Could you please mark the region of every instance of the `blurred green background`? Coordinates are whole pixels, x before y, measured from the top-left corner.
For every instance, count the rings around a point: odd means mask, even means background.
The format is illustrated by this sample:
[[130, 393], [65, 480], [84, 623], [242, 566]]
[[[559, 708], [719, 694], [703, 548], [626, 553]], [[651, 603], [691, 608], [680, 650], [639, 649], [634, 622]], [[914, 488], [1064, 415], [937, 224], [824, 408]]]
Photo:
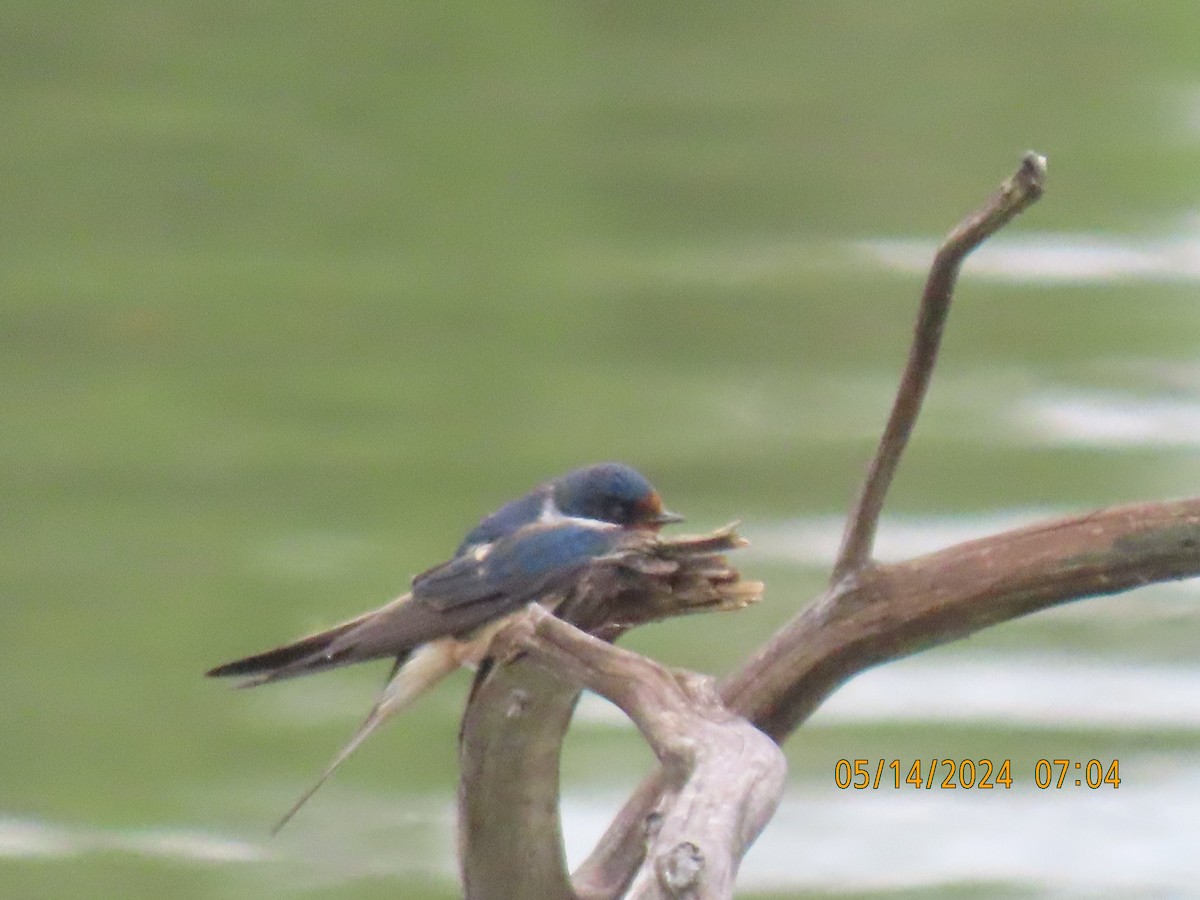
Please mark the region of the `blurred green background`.
[[[451, 549], [479, 516], [544, 478], [581, 463], [618, 458], [643, 469], [696, 530], [739, 518], [754, 544], [740, 564], [769, 587], [758, 609], [647, 628], [627, 643], [673, 664], [724, 673], [820, 588], [840, 522], [883, 420], [909, 335], [922, 270], [936, 240], [1034, 148], [1050, 157], [1050, 193], [965, 271], [934, 391], [892, 496], [881, 537], [901, 556], [1043, 513], [1196, 491], [1200, 437], [1200, 224], [1200, 11], [1193, 3], [696, 3], [691, 4], [6, 2], [0, 12], [0, 624], [0, 895], [7, 897], [454, 897], [455, 733], [467, 678], [461, 675], [371, 742], [274, 842], [265, 832], [358, 722], [384, 672], [350, 672], [246, 694], [203, 680], [203, 669], [384, 602]], [[778, 821], [746, 864], [747, 896], [1036, 896], [1112, 888], [1121, 896], [1175, 893], [1200, 877], [1165, 814], [1200, 810], [1195, 589], [1166, 587], [1033, 618], [922, 657], [899, 682], [878, 673], [883, 714], [822, 713], [789, 746], [795, 783]], [[1121, 758], [1126, 783], [1103, 798], [1013, 789], [1011, 796], [836, 792], [831, 773], [837, 758], [996, 757], [1065, 756]], [[650, 759], [636, 735], [593, 707], [572, 735], [565, 763], [569, 839], [576, 859]], [[1055, 853], [1030, 851], [1031, 820], [1054, 824]], [[1152, 695], [1164, 708], [1147, 722], [1126, 715]], [[1044, 673], [1021, 695], [1008, 673]], [[937, 706], [940, 686], [978, 686]], [[945, 829], [979, 842], [952, 850]]]

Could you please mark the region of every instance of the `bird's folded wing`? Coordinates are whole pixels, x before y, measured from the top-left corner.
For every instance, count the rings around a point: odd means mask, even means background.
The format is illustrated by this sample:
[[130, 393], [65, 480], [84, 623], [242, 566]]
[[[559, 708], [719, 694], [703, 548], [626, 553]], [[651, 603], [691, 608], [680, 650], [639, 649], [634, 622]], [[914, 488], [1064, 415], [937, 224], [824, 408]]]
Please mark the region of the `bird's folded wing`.
[[539, 599], [542, 594], [573, 582], [582, 568], [616, 549], [622, 543], [623, 531], [617, 527], [570, 520], [535, 523], [423, 573], [413, 580], [413, 599], [434, 609], [447, 612], [462, 607], [496, 603], [517, 608]]

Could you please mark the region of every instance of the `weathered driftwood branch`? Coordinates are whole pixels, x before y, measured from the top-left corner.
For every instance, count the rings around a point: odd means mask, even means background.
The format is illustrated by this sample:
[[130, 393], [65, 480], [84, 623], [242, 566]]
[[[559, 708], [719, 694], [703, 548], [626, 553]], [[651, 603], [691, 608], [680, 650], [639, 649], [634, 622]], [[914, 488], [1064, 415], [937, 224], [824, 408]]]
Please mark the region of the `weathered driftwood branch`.
[[[720, 695], [730, 710], [744, 716], [776, 740], [783, 741], [841, 684], [867, 668], [969, 635], [986, 627], [1073, 600], [1124, 591], [1138, 586], [1200, 575], [1200, 497], [1181, 501], [1123, 506], [1044, 523], [959, 545], [906, 562], [870, 567], [849, 583], [834, 587], [787, 625], [720, 685]], [[590, 858], [575, 874], [577, 887], [586, 886], [589, 896], [617, 897], [642, 864], [641, 831], [665, 787], [660, 773], [643, 782], [615, 819]]]
[[1042, 523], [969, 542], [905, 562], [869, 567], [842, 591], [805, 611], [722, 686], [722, 697], [779, 741], [800, 725], [838, 685], [867, 668], [970, 635], [986, 627], [1067, 602], [1200, 575], [1200, 498], [1122, 506]]
[[559, 763], [562, 743], [579, 696], [579, 687], [535, 667], [529, 660], [516, 660], [478, 677], [461, 726], [458, 804], [459, 858], [466, 898], [495, 898], [543, 897], [549, 900], [569, 900], [574, 897], [566, 864], [559, 813]]
[[[468, 898], [576, 898], [565, 865], [558, 808], [559, 752], [582, 684], [601, 678], [595, 671], [590, 675], [560, 650], [556, 651], [557, 673], [545, 667], [553, 642], [536, 638], [546, 633], [579, 650], [592, 662], [603, 656], [590, 638], [571, 627], [558, 622], [542, 625], [528, 638], [541, 653], [508, 660], [478, 678], [464, 718], [460, 746], [461, 766], [459, 800], [460, 859]], [[650, 538], [624, 555], [592, 568], [573, 594], [559, 606], [559, 615], [576, 626], [613, 638], [634, 625], [691, 612], [742, 607], [760, 596], [762, 583], [742, 581], [720, 554], [743, 544], [730, 527], [700, 538]], [[624, 690], [662, 697], [657, 664], [601, 644], [616, 662], [618, 678], [635, 678]], [[572, 645], [556, 624], [583, 641]], [[647, 708], [637, 707], [643, 721], [651, 717]], [[621, 702], [633, 709], [636, 701], [625, 695]], [[747, 807], [761, 812], [762, 802]], [[714, 860], [709, 875], [720, 867]], [[643, 686], [638, 674], [650, 680]]]
[[632, 719], [661, 762], [666, 795], [648, 836], [648, 862], [627, 896], [639, 898], [689, 897], [699, 900], [732, 896], [735, 877], [742, 856], [773, 814], [785, 785], [786, 761], [777, 744], [742, 718], [730, 714], [719, 699], [712, 679], [687, 672], [669, 670], [652, 660], [594, 639], [536, 606], [492, 643], [498, 653], [525, 651], [532, 662], [608, 698]]
[[[828, 589], [719, 685], [719, 699], [731, 713], [744, 716], [777, 742], [787, 738], [840, 684], [865, 669], [1053, 605], [1157, 582], [1200, 575], [1200, 499], [1119, 507], [1048, 522], [970, 542], [903, 563], [880, 565], [872, 561], [873, 542], [886, 494], [928, 388], [957, 273], [965, 255], [1043, 193], [1044, 159], [1029, 153], [1017, 172], [985, 206], [950, 233], [936, 256], [922, 298], [913, 345], [889, 420], [848, 523]], [[552, 890], [494, 896], [618, 898], [651, 882], [655, 865], [647, 865], [647, 838], [663, 809], [671, 805], [677, 778], [667, 766], [642, 783], [571, 881], [560, 870]], [[557, 743], [560, 731], [545, 759], [557, 781]], [[523, 864], [533, 856], [511, 857], [506, 873]], [[532, 664], [524, 661], [503, 668], [502, 677]], [[518, 826], [523, 812], [517, 811], [508, 822]], [[553, 727], [565, 728], [569, 709]], [[543, 813], [557, 827], [557, 811]], [[550, 803], [548, 790], [538, 800]]]
[[[938, 248], [922, 295], [911, 348], [890, 415], [849, 518], [826, 593], [783, 628], [721, 685], [721, 696], [730, 709], [745, 716], [780, 742], [840, 684], [863, 669], [1035, 609], [1025, 596], [1032, 591], [1020, 568], [1026, 560], [1018, 554], [995, 556], [990, 548], [975, 557], [967, 544], [934, 556], [932, 571], [922, 570], [919, 561], [883, 568], [872, 562], [874, 539], [888, 489], [912, 431], [930, 383], [958, 273], [965, 256], [1039, 198], [1044, 191], [1045, 159], [1030, 151], [1017, 170], [984, 205], [954, 228]], [[643, 861], [638, 831], [664, 791], [661, 772], [645, 780], [618, 815], [591, 856], [576, 873], [576, 882], [598, 896], [619, 897]], [[1022, 594], [988, 594], [987, 585], [1006, 575], [1022, 584]], [[970, 602], [980, 596], [991, 596], [1009, 611], [976, 609]], [[1062, 546], [1057, 565], [1070, 567], [1068, 547]], [[961, 572], [953, 594], [946, 567]], [[1056, 563], [1048, 559], [1046, 571], [1055, 569]], [[1084, 596], [1080, 593], [1053, 602]]]

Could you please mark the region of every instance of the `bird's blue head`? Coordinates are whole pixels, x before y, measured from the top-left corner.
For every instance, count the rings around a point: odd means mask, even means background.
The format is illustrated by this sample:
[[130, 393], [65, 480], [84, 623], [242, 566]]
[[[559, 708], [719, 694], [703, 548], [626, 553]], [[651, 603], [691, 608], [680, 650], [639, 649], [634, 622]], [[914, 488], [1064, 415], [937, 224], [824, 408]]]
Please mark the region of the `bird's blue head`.
[[643, 475], [630, 467], [616, 463], [604, 463], [570, 471], [553, 482], [553, 500], [559, 511], [565, 515], [609, 522], [627, 527], [656, 529], [665, 524], [683, 521], [683, 517], [665, 509], [658, 493]]

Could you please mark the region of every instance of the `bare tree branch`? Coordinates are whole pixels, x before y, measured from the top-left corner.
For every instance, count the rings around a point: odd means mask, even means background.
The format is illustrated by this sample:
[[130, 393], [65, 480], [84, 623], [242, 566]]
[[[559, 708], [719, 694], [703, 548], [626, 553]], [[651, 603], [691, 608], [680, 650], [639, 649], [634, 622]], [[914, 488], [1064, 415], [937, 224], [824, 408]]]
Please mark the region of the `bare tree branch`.
[[[720, 683], [720, 695], [730, 711], [744, 716], [781, 743], [841, 684], [864, 669], [970, 635], [985, 627], [1074, 600], [1200, 575], [1200, 497], [1179, 501], [1122, 506], [1034, 525], [959, 545], [906, 562], [869, 567], [857, 579], [834, 586], [790, 622], [737, 671]], [[587, 885], [591, 897], [617, 897], [642, 866], [643, 842], [640, 833], [665, 789], [661, 772], [647, 777], [627, 802], [589, 858], [575, 874], [576, 886]]]
[[[886, 494], [928, 388], [957, 274], [965, 255], [1041, 195], [1045, 171], [1043, 158], [1028, 153], [1021, 168], [981, 210], [964, 220], [948, 237], [936, 256], [925, 288], [912, 347], [889, 421], [849, 520], [829, 587], [711, 693], [707, 682], [679, 680], [646, 659], [634, 663], [612, 648], [597, 651], [543, 618], [535, 621], [525, 645], [540, 662], [609, 694], [636, 720], [663, 766], [638, 787], [571, 882], [560, 868], [522, 882], [523, 887], [507, 894], [493, 884], [477, 895], [480, 873], [510, 878], [514, 864], [553, 868], [561, 852], [557, 814], [557, 752], [577, 691], [561, 679], [544, 730], [532, 708], [505, 678], [532, 678], [539, 667], [527, 658], [505, 666], [482, 686], [464, 721], [464, 786], [482, 789], [484, 800], [474, 813], [516, 802], [516, 815], [505, 815], [507, 829], [519, 833], [509, 840], [471, 819], [472, 839], [463, 846], [469, 897], [583, 898], [728, 896], [696, 892], [709, 886], [732, 889], [732, 869], [772, 804], [743, 784], [733, 791], [728, 783], [744, 773], [724, 771], [694, 799], [688, 792], [703, 768], [677, 730], [699, 729], [696, 721], [670, 722], [681, 696], [699, 708], [698, 721], [744, 718], [781, 743], [841, 684], [863, 670], [1057, 604], [1154, 583], [1200, 575], [1200, 498], [1116, 507], [1018, 529], [900, 563], [882, 565], [872, 561], [873, 543]], [[707, 870], [713, 855], [690, 840], [686, 829], [661, 840], [665, 821], [688, 821], [685, 807], [710, 795], [752, 797], [742, 830], [725, 838], [732, 849], [722, 870]], [[519, 762], [511, 771], [476, 759], [492, 736], [505, 749], [522, 727], [530, 745], [516, 748]], [[611, 634], [629, 625], [612, 607], [601, 604], [588, 628], [615, 621]], [[490, 853], [506, 854], [510, 865], [489, 868], [477, 859]], [[635, 688], [621, 684], [620, 672], [640, 671]], [[514, 770], [523, 786], [495, 787]], [[628, 610], [645, 600], [627, 586]], [[512, 724], [530, 709], [528, 725]], [[588, 601], [575, 609], [586, 616]]]
[[729, 713], [719, 699], [710, 678], [666, 668], [648, 658], [612, 646], [583, 633], [536, 606], [498, 636], [493, 645], [499, 655], [509, 649], [529, 652], [532, 661], [611, 700], [632, 719], [659, 759], [668, 796], [649, 836], [648, 863], [626, 896], [650, 900], [684, 896], [698, 900], [732, 897], [737, 868], [746, 850], [773, 814], [785, 784], [786, 760], [775, 742], [744, 720]]
[[848, 519], [840, 550], [831, 575], [833, 584], [870, 563], [878, 522], [888, 490], [919, 413], [931, 379], [953, 291], [962, 262], [978, 246], [1041, 196], [1044, 190], [1046, 159], [1030, 151], [1025, 156], [1020, 167], [979, 210], [965, 218], [943, 241], [935, 257], [923, 292], [912, 344], [891, 413], [860, 493]]
[[745, 715], [778, 741], [787, 737], [842, 682], [867, 668], [973, 634], [980, 629], [1067, 602], [1124, 591], [1136, 587], [1200, 575], [1200, 499], [1121, 506], [1043, 523], [962, 544], [909, 561], [870, 568], [844, 593], [806, 610], [722, 685], [721, 694], [732, 710]]
[[466, 898], [494, 900], [517, 900], [528, 897], [564, 900], [575, 899], [566, 865], [559, 814], [559, 762], [561, 746], [580, 692], [577, 686], [555, 676], [525, 660], [497, 667], [489, 677], [478, 682], [464, 716], [460, 746], [459, 817], [459, 856]]

